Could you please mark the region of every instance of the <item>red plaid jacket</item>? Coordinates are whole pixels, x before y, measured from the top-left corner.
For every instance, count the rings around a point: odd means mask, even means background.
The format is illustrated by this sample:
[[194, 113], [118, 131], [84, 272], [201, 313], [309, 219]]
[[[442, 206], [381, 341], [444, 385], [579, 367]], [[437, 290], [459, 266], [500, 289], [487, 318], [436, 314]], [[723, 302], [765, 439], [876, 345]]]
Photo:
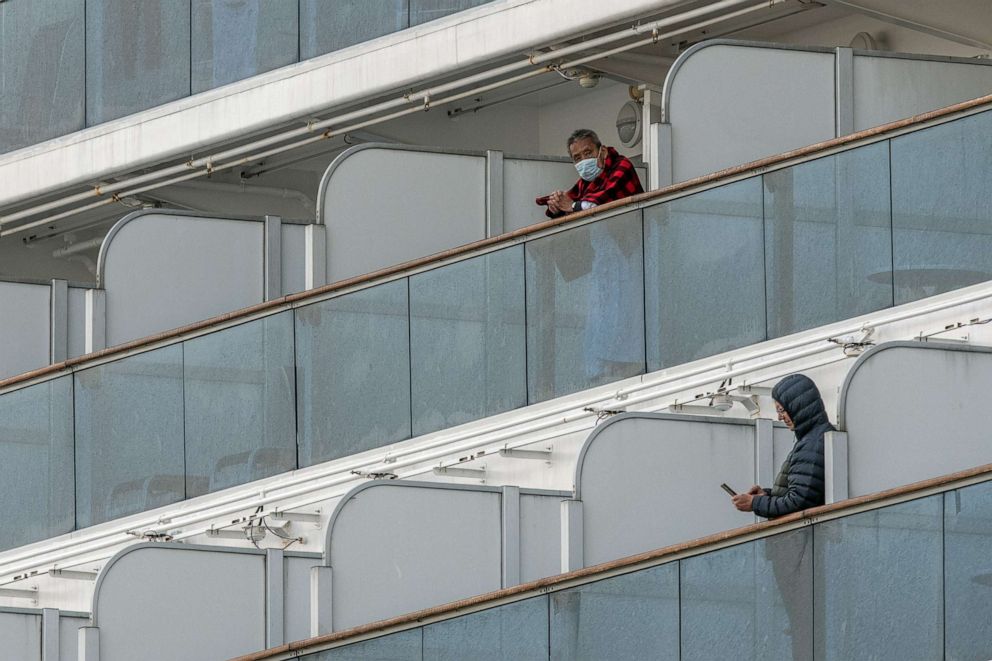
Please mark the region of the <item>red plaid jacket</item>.
[[[636, 171], [630, 160], [619, 154], [615, 148], [608, 147], [603, 171], [597, 178], [590, 182], [580, 178], [572, 188], [566, 192], [567, 196], [574, 201], [583, 201], [590, 202], [598, 206], [611, 201], [642, 193], [643, 189]], [[549, 208], [545, 213], [550, 217], [561, 217], [564, 213], [552, 213]]]

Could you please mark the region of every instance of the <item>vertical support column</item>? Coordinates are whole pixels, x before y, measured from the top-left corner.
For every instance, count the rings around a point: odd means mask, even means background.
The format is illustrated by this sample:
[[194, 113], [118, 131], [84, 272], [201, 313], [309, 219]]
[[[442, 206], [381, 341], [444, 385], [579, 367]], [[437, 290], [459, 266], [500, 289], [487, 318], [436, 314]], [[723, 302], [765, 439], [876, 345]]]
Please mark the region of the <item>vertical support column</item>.
[[85, 292], [85, 316], [84, 353], [91, 353], [106, 348], [107, 344], [106, 331], [106, 291], [102, 289], [90, 289]]
[[264, 220], [263, 247], [264, 260], [263, 265], [263, 300], [269, 301], [282, 297], [282, 222], [279, 216], [266, 215]]
[[100, 643], [99, 628], [94, 626], [82, 627], [78, 629], [78, 634], [77, 661], [99, 661], [100, 657]]
[[42, 638], [41, 661], [60, 661], [59, 657], [60, 653], [60, 613], [58, 609], [44, 608], [42, 611]]
[[773, 421], [768, 419], [756, 419], [755, 424], [756, 452], [755, 457], [755, 484], [770, 488], [775, 476], [774, 455], [774, 430]]
[[673, 183], [671, 139], [671, 125], [662, 122], [662, 89], [652, 85], [642, 85], [638, 88], [643, 92], [642, 119], [642, 159], [648, 164], [648, 179], [644, 184], [646, 190], [657, 190]]
[[836, 47], [835, 52], [835, 136], [849, 135], [855, 131], [854, 112], [854, 86], [853, 49], [845, 47]]
[[322, 286], [327, 282], [326, 256], [327, 252], [326, 235], [326, 226], [318, 224], [312, 224], [305, 227], [305, 289], [307, 290]]
[[519, 487], [513, 486], [503, 486], [502, 494], [502, 587], [506, 588], [520, 584], [520, 494]]
[[826, 433], [824, 438], [825, 482], [825, 502], [828, 504], [848, 499], [849, 495], [848, 452], [848, 437], [846, 432], [835, 431]]
[[265, 575], [266, 585], [265, 597], [266, 601], [266, 647], [271, 648], [284, 644], [285, 640], [284, 624], [285, 620], [284, 611], [285, 604], [284, 553], [282, 549], [266, 549]]
[[580, 569], [584, 566], [583, 539], [583, 513], [582, 500], [563, 500], [561, 504], [561, 572], [564, 573]]
[[486, 237], [497, 236], [505, 232], [504, 207], [504, 159], [503, 152], [494, 150], [486, 150], [486, 177], [487, 181], [486, 192]]
[[54, 364], [65, 361], [68, 357], [68, 284], [66, 280], [54, 279], [51, 282], [50, 309], [50, 362]]
[[311, 637], [333, 632], [332, 607], [332, 567], [316, 566], [311, 568], [310, 581], [310, 633]]

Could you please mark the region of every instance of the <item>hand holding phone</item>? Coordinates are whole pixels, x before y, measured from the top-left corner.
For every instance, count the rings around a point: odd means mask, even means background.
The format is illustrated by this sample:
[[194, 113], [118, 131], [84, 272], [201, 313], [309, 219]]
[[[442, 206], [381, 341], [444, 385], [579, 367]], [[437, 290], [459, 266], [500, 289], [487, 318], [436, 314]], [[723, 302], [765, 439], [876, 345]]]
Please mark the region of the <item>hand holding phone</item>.
[[737, 494], [734, 490], [725, 483], [720, 483], [720, 487], [731, 496], [736, 496]]

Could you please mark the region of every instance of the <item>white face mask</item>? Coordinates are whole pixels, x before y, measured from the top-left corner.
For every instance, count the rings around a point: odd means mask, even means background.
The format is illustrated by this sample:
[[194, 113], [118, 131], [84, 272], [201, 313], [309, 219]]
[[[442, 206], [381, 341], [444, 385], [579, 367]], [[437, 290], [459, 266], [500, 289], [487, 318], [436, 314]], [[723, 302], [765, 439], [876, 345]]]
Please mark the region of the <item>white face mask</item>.
[[603, 169], [598, 166], [597, 158], [588, 158], [575, 163], [575, 167], [580, 177], [584, 180], [588, 182], [592, 181], [602, 173]]

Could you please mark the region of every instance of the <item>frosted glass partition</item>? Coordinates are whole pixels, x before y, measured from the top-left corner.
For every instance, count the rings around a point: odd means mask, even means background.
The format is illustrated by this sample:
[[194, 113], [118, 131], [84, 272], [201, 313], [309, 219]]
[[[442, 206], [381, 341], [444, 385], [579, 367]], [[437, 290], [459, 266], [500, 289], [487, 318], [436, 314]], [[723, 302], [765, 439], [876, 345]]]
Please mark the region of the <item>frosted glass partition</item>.
[[187, 96], [190, 92], [190, 0], [160, 0], [156, 2], [135, 2], [131, 0], [86, 0], [86, 116], [88, 125], [94, 125]]
[[652, 207], [645, 211], [645, 292], [648, 346], [648, 371], [657, 370], [761, 341], [766, 337], [762, 202], [760, 180], [753, 178]]
[[414, 26], [440, 18], [460, 11], [491, 2], [493, 0], [409, 0], [410, 10], [410, 25]]
[[687, 49], [671, 67], [665, 81], [662, 105], [663, 133], [671, 139], [659, 143], [659, 185], [682, 182], [720, 170], [951, 105], [988, 94], [992, 81], [992, 61], [978, 59], [879, 52], [716, 39], [699, 43]]
[[4, 471], [0, 484], [0, 502], [11, 504], [0, 528], [0, 551], [71, 531], [74, 526], [74, 498], [72, 480], [73, 465], [72, 394], [72, 379], [67, 376], [13, 392], [0, 399], [0, 470]]
[[414, 436], [523, 406], [527, 403], [525, 317], [524, 302], [520, 295], [524, 285], [523, 246], [518, 246], [410, 277], [410, 305], [411, 383]]
[[299, 11], [298, 3], [273, 0], [191, 0], [191, 49], [192, 69], [191, 90], [193, 94], [262, 73], [298, 61]]
[[81, 371], [74, 374], [75, 413], [77, 526], [83, 527], [179, 501], [185, 497], [183, 407], [183, 345], [173, 345]]
[[185, 424], [186, 498], [296, 469], [294, 333], [292, 312], [272, 316], [185, 342], [183, 356], [183, 393]]
[[300, 463], [308, 465], [349, 455], [409, 437], [411, 433], [408, 283], [402, 279], [298, 309], [296, 313], [299, 444]]
[[[330, 650], [300, 655], [306, 661], [385, 658], [418, 661], [451, 658], [573, 660], [625, 659], [704, 660], [730, 657], [747, 661], [778, 659], [838, 661], [849, 659], [985, 659], [992, 648], [988, 579], [992, 565], [987, 545], [992, 541], [992, 483], [988, 482], [828, 521], [569, 588], [552, 588], [548, 593]], [[506, 637], [509, 630], [518, 634], [512, 641]]]
[[770, 173], [764, 177], [766, 287], [769, 312], [769, 336], [777, 337], [845, 318], [857, 316], [890, 306], [893, 302], [891, 278], [892, 258], [888, 147], [884, 142], [817, 160], [806, 164]]
[[33, 1], [0, 3], [0, 24], [3, 36], [0, 42], [0, 110], [0, 154], [81, 129], [84, 125], [84, 3], [80, 0], [48, 0], [44, 2]]
[[589, 387], [644, 373], [644, 278], [641, 213], [634, 212], [616, 218], [527, 243], [527, 295], [528, 383], [531, 402], [541, 401]]
[[300, 59], [308, 59], [409, 27], [409, 0], [377, 0], [373, 2], [366, 0], [299, 0], [300, 22]]
[[992, 127], [992, 113], [987, 112], [896, 138], [891, 141], [894, 269], [895, 298], [897, 304], [948, 291], [992, 278]]
[[[75, 475], [77, 527], [295, 468], [335, 459], [521, 406], [827, 323], [907, 300], [904, 264], [923, 258], [919, 245], [938, 245], [939, 267], [925, 261], [927, 274], [951, 272], [948, 288], [987, 278], [984, 236], [992, 235], [991, 168], [983, 149], [992, 153], [992, 112], [986, 110], [924, 130], [604, 217], [423, 271], [338, 294], [210, 335], [76, 372], [72, 435], [79, 460], [66, 475], [45, 477], [51, 481]], [[857, 443], [881, 417], [874, 402], [858, 423], [851, 422], [851, 494], [873, 492], [887, 475], [901, 484], [922, 467], [928, 476], [986, 462], [956, 448], [895, 472], [886, 453], [879, 464], [870, 449], [890, 446]], [[923, 402], [908, 408], [886, 404], [881, 410], [928, 411], [937, 392], [959, 398], [961, 379], [928, 375], [896, 380]], [[261, 284], [258, 271], [229, 269], [212, 290]], [[149, 225], [163, 242], [182, 235], [174, 218], [148, 213], [162, 223]], [[261, 223], [243, 223], [254, 228], [237, 236], [249, 252], [261, 244]], [[913, 438], [918, 447], [935, 447], [916, 425], [905, 434], [880, 438]], [[968, 415], [934, 421], [962, 423], [962, 439], [976, 429]], [[896, 393], [885, 371], [873, 397]], [[971, 394], [989, 392], [984, 381], [969, 386]], [[921, 176], [928, 163], [936, 163], [941, 174]], [[913, 425], [914, 416], [903, 415], [890, 424]], [[203, 285], [182, 272], [186, 287]], [[934, 293], [933, 284], [907, 298]], [[897, 264], [893, 291], [890, 262]], [[108, 312], [116, 299], [108, 288]]]

